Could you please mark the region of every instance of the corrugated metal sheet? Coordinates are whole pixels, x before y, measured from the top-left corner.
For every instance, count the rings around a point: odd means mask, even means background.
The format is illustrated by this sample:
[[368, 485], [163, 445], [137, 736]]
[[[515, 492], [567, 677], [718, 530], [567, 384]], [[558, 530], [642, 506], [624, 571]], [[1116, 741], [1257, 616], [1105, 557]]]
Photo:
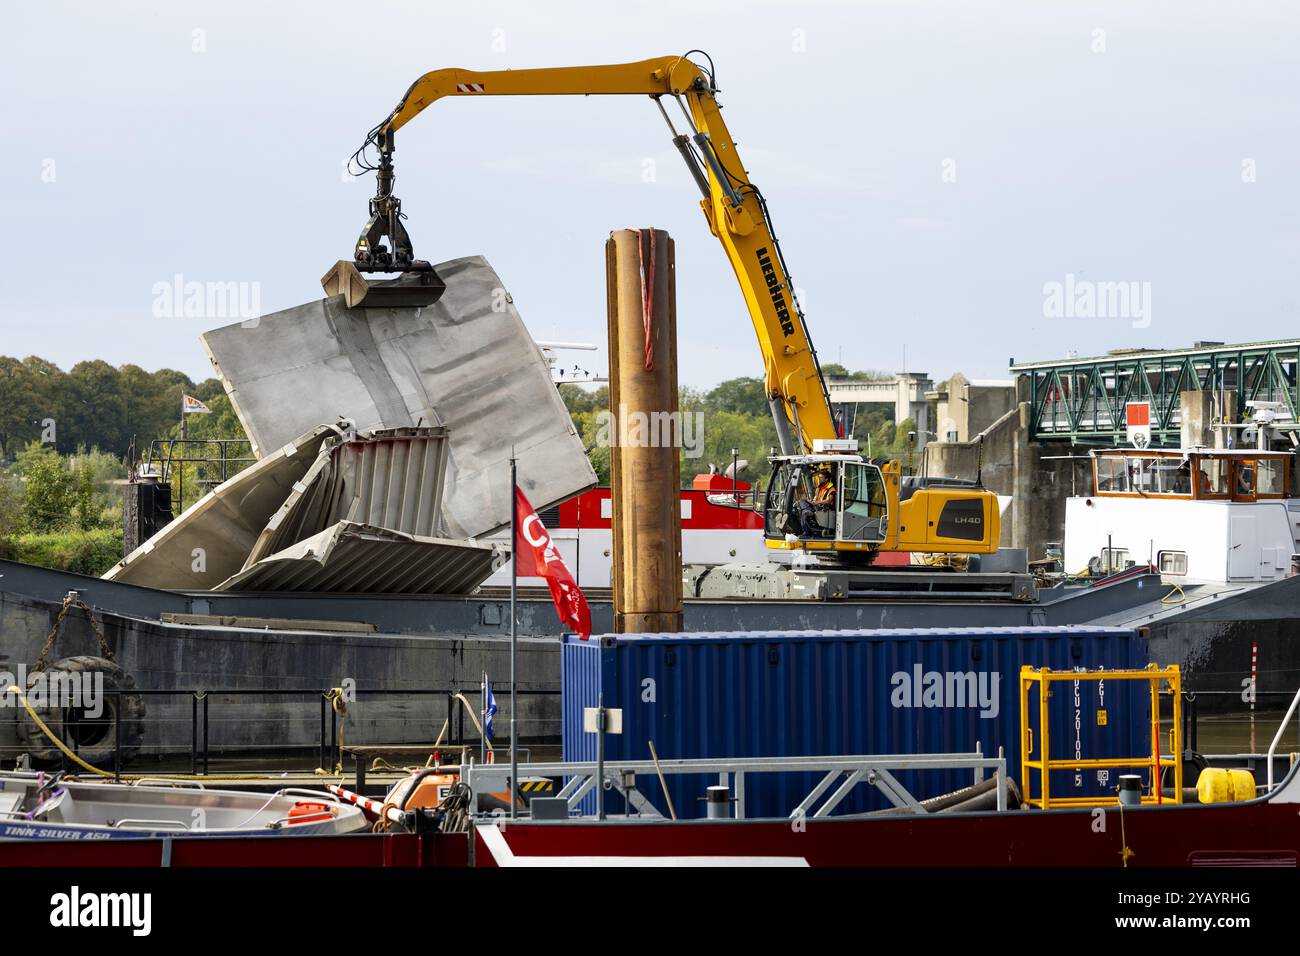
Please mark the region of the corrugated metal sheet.
[[[623, 708], [623, 735], [606, 737], [611, 758], [649, 759], [648, 741], [653, 740], [661, 759], [968, 752], [980, 745], [987, 756], [1004, 747], [1010, 774], [1019, 777], [1019, 670], [1025, 664], [1062, 670], [1143, 667], [1147, 661], [1145, 643], [1131, 630], [1117, 628], [1035, 628], [903, 629], [607, 636], [584, 642], [566, 635], [562, 647], [563, 751], [565, 760], [594, 760], [595, 736], [582, 732], [582, 712], [603, 692], [605, 706]], [[1052, 757], [1137, 756], [1149, 750], [1149, 707], [1145, 682], [1078, 682], [1079, 700], [1055, 698], [1050, 706]], [[811, 777], [750, 775], [746, 782], [748, 816], [786, 815], [816, 782]], [[970, 784], [968, 773], [901, 774], [901, 781], [922, 799]], [[1054, 795], [1091, 795], [1112, 790], [1118, 770], [1099, 781], [1095, 770], [1087, 778], [1059, 772], [1053, 779]], [[702, 816], [704, 787], [713, 780], [681, 777], [670, 782], [679, 816]], [[888, 806], [874, 788], [862, 787], [839, 811], [854, 812]], [[985, 683], [987, 707], [963, 698], [970, 676]], [[931, 673], [942, 676], [942, 692], [935, 695]], [[642, 791], [660, 803], [657, 786]], [[1106, 710], [1105, 726], [1098, 725], [1098, 709]]]
[[483, 257], [466, 257], [435, 265], [447, 288], [439, 302], [424, 308], [347, 309], [338, 295], [261, 317], [257, 324], [240, 323], [204, 333], [202, 341], [258, 456], [321, 422], [347, 416], [362, 430], [425, 425], [447, 426], [452, 436], [443, 503], [444, 533], [450, 537], [474, 537], [508, 525], [511, 508], [508, 473], [512, 447], [517, 455], [520, 484], [536, 508], [544, 508], [593, 486], [597, 480], [544, 360], [516, 310], [503, 282]]
[[249, 552], [267, 523], [315, 461], [322, 447], [344, 434], [338, 426], [316, 426], [218, 486], [103, 575], [103, 579], [163, 589], [196, 590], [211, 589], [243, 567]]
[[380, 430], [325, 447], [262, 532], [243, 565], [246, 569], [265, 557], [343, 521], [424, 537], [441, 537], [441, 503], [448, 451], [446, 428], [401, 428]]
[[342, 522], [265, 558], [221, 583], [215, 590], [252, 591], [457, 594], [468, 593], [491, 574], [501, 559], [501, 552], [493, 546], [471, 542], [411, 536], [383, 529]]

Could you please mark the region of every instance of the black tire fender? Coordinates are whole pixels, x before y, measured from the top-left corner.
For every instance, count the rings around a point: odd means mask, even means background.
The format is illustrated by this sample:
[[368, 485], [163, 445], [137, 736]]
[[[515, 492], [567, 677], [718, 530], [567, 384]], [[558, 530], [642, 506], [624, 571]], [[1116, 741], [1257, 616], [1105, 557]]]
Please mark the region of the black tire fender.
[[[102, 675], [103, 700], [99, 702], [100, 717], [93, 719], [86, 716], [84, 708], [75, 709], [65, 723], [64, 707], [48, 700], [32, 700], [33, 708], [50, 730], [83, 760], [102, 769], [110, 769], [121, 723], [121, 764], [125, 765], [139, 750], [144, 734], [145, 702], [143, 696], [136, 692], [135, 680], [116, 663], [105, 658], [92, 656], [76, 656], [58, 660], [44, 670], [28, 677], [29, 691], [41, 678], [48, 682], [54, 673], [81, 675]], [[19, 713], [15, 724], [18, 746], [40, 764], [58, 764], [63, 755], [23, 708]]]

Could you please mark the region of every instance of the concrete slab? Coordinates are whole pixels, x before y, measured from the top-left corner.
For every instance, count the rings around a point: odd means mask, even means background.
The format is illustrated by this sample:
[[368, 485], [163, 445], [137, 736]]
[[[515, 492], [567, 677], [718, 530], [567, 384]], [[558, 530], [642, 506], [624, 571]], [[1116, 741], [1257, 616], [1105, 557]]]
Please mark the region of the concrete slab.
[[510, 512], [508, 461], [512, 447], [517, 451], [520, 484], [537, 509], [547, 507], [595, 485], [596, 479], [542, 357], [496, 273], [483, 257], [455, 259], [435, 266], [448, 288], [436, 305], [420, 309], [346, 309], [341, 295], [311, 302], [261, 318], [257, 323], [239, 324], [207, 332], [201, 339], [259, 456], [322, 422], [347, 416], [362, 430], [419, 425], [444, 426], [451, 432], [443, 509], [445, 533], [451, 538], [480, 536], [508, 525]]

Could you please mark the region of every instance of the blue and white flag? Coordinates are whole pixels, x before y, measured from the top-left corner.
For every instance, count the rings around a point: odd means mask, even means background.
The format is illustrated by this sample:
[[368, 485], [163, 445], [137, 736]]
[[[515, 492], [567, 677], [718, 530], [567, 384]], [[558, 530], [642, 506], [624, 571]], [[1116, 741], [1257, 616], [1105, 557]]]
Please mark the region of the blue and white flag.
[[487, 682], [486, 686], [484, 714], [485, 718], [485, 734], [488, 739], [492, 739], [494, 732], [494, 724], [493, 719], [498, 711], [497, 703], [493, 694], [491, 684]]

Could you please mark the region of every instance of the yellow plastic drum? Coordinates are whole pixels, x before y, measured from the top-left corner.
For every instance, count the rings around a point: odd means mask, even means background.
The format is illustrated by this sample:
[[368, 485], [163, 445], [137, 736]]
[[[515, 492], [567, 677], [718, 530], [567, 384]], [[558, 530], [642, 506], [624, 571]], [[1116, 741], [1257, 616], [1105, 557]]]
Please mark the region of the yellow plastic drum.
[[1198, 799], [1201, 804], [1232, 802], [1238, 802], [1253, 799], [1256, 794], [1254, 775], [1248, 770], [1243, 769], [1207, 768], [1200, 773], [1197, 784]]

